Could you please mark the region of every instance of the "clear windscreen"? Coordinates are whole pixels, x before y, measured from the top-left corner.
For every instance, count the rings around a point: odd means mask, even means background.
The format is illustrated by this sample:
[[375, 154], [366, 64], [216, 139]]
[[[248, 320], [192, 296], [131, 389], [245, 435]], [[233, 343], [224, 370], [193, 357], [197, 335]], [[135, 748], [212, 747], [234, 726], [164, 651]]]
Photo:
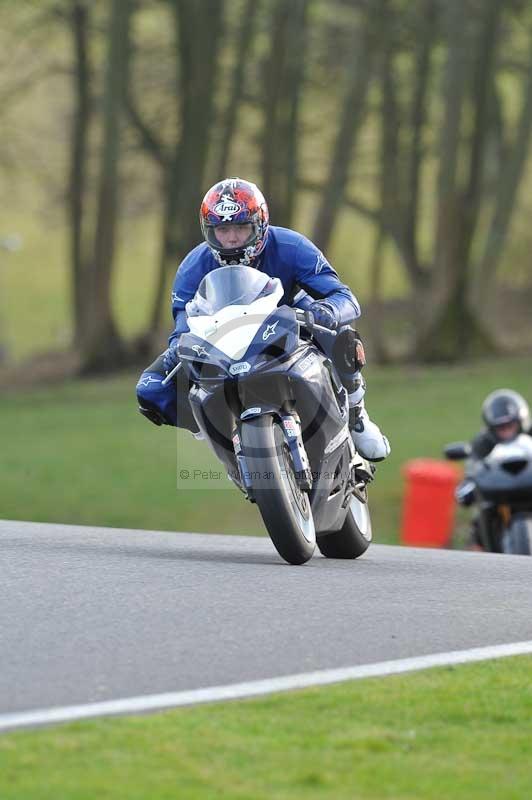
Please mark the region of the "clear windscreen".
[[188, 316], [212, 315], [221, 309], [231, 305], [249, 305], [260, 297], [266, 296], [275, 291], [275, 282], [270, 276], [253, 268], [245, 266], [225, 266], [209, 272], [202, 280], [193, 299], [185, 306]]

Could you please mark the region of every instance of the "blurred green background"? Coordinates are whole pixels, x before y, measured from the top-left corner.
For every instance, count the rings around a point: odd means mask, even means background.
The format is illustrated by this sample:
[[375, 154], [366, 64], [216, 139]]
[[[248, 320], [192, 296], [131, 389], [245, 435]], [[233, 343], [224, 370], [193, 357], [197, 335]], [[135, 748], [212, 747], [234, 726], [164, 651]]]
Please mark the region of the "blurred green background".
[[[200, 240], [196, 209], [208, 186], [232, 173], [257, 181], [268, 198], [273, 223], [294, 227], [314, 239], [363, 303], [361, 330], [367, 343], [368, 408], [392, 440], [393, 454], [380, 468], [370, 497], [377, 541], [397, 542], [400, 523], [403, 463], [418, 456], [440, 457], [443, 443], [475, 434], [482, 398], [497, 386], [510, 386], [532, 399], [532, 311], [530, 137], [532, 126], [532, 14], [529, 4], [511, 0], [453, 3], [438, 0], [328, 0], [194, 0], [8, 2], [0, 3], [0, 195], [2, 211], [0, 219], [0, 516], [7, 518], [176, 530], [263, 533], [258, 514], [226, 480], [186, 488], [175, 486], [178, 463], [218, 468], [205, 446], [187, 433], [155, 428], [137, 414], [134, 389], [138, 372], [164, 347], [171, 325], [169, 288], [181, 257]], [[460, 545], [467, 521], [459, 515], [456, 541]]]

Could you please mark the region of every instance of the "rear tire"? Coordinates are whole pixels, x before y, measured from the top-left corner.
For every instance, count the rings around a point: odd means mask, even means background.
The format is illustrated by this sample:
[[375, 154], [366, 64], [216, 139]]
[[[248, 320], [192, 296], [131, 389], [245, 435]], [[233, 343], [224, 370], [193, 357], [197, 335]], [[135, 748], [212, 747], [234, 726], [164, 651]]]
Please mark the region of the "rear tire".
[[517, 555], [532, 555], [532, 517], [528, 516], [516, 516], [510, 523], [509, 527], [504, 531], [502, 539], [502, 547], [503, 553]]
[[318, 537], [317, 544], [322, 555], [329, 558], [356, 559], [367, 550], [372, 539], [371, 519], [367, 503], [363, 503], [357, 498], [353, 496], [344, 524], [340, 530], [323, 534]]
[[303, 564], [311, 558], [315, 549], [316, 539], [312, 511], [308, 494], [300, 490], [295, 481], [293, 465], [283, 428], [272, 416], [263, 416], [246, 421], [242, 424], [241, 435], [242, 449], [245, 456], [247, 468], [252, 478], [253, 495], [274, 546], [283, 559], [294, 565]]

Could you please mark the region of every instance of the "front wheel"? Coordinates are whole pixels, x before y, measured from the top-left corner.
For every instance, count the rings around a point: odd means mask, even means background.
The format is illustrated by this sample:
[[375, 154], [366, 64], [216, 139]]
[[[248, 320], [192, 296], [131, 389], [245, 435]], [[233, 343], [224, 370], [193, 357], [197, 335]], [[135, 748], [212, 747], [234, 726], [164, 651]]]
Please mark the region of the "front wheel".
[[372, 530], [370, 514], [368, 505], [355, 496], [351, 500], [349, 509], [343, 525], [341, 529], [320, 535], [317, 540], [318, 548], [323, 555], [330, 558], [355, 559], [362, 555], [368, 548], [372, 538]]
[[516, 555], [532, 555], [532, 517], [528, 516], [517, 516], [512, 519], [508, 528], [504, 531], [502, 539], [502, 549], [504, 553]]
[[308, 494], [302, 491], [296, 483], [292, 459], [282, 426], [271, 416], [264, 416], [245, 421], [242, 425], [241, 435], [242, 449], [246, 459], [246, 464], [252, 483], [254, 497], [266, 527], [274, 545], [281, 557], [291, 564], [302, 564], [310, 559], [315, 549], [316, 539], [313, 517]]

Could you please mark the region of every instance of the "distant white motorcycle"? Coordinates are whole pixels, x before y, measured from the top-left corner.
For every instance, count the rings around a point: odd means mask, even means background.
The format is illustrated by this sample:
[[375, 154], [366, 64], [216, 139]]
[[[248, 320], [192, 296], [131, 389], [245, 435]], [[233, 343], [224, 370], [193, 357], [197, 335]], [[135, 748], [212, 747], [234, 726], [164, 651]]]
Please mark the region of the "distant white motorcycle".
[[[532, 555], [532, 438], [525, 434], [521, 434], [511, 442], [497, 444], [488, 456], [472, 463], [465, 480], [459, 488], [461, 502], [465, 505], [476, 503], [479, 511], [480, 534], [485, 551], [527, 555]], [[455, 443], [445, 446], [445, 455], [451, 459], [465, 459], [471, 455], [471, 446], [467, 443]]]
[[312, 315], [285, 305], [277, 307], [284, 293], [282, 282], [248, 266], [221, 267], [207, 274], [186, 309], [190, 333], [182, 334], [177, 352], [191, 383], [189, 401], [198, 427], [224, 465], [228, 475], [248, 500], [257, 504], [272, 541], [281, 556], [291, 564], [301, 564], [311, 558], [316, 545], [326, 557], [355, 559], [366, 551], [373, 536], [367, 498], [367, 484], [372, 480], [374, 468], [356, 452], [349, 429], [347, 393], [330, 359], [315, 340], [336, 334], [313, 323]]

